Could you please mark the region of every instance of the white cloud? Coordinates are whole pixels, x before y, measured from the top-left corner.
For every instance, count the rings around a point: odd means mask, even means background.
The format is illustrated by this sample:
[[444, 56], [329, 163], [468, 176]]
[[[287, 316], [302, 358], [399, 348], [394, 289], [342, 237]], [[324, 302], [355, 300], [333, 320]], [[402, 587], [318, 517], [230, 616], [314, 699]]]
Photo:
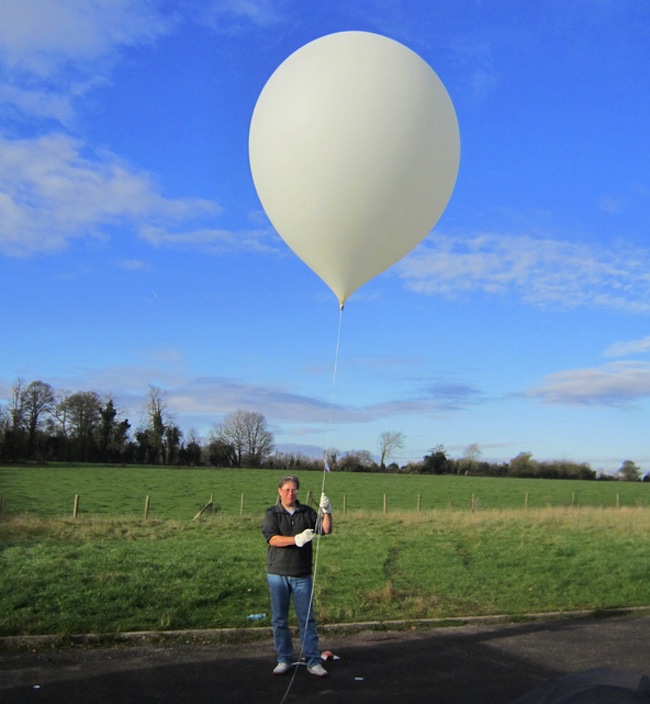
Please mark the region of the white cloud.
[[478, 403], [483, 399], [483, 395], [480, 389], [468, 383], [439, 380], [432, 383], [427, 390], [426, 396], [435, 407], [440, 410], [459, 410], [471, 405]]
[[474, 42], [468, 34], [461, 37], [456, 36], [455, 41], [451, 43], [451, 48], [458, 60], [467, 67], [467, 76], [468, 92], [476, 99], [480, 100], [492, 94], [499, 85], [498, 61], [495, 55], [495, 46], [500, 47], [501, 43], [498, 37], [486, 32], [481, 34], [481, 40]]
[[65, 249], [74, 238], [105, 237], [110, 226], [125, 224], [135, 230], [142, 226], [175, 226], [199, 216], [218, 212], [217, 204], [199, 199], [170, 199], [164, 197], [151, 175], [135, 170], [110, 153], [89, 153], [84, 143], [63, 133], [45, 133], [38, 121], [53, 119], [66, 126], [74, 121], [74, 102], [94, 87], [105, 82], [113, 66], [125, 48], [150, 44], [174, 27], [178, 13], [162, 13], [154, 0], [3, 0], [0, 27], [0, 114], [8, 125], [11, 118], [22, 118], [21, 133], [33, 135], [22, 139], [9, 139], [9, 126], [0, 137], [0, 253], [14, 257]]
[[638, 340], [623, 342], [617, 342], [612, 345], [604, 352], [604, 356], [611, 357], [621, 357], [639, 353], [650, 352], [650, 335], [643, 338]]
[[601, 196], [598, 203], [599, 210], [611, 214], [617, 214], [623, 211], [626, 205], [626, 199], [622, 198], [617, 198], [610, 196]]
[[218, 212], [216, 203], [198, 199], [167, 199], [159, 191], [151, 176], [131, 169], [114, 155], [105, 153], [92, 159], [85, 155], [82, 142], [62, 134], [51, 134], [34, 139], [12, 140], [0, 138], [0, 252], [12, 256], [27, 256], [37, 252], [50, 252], [65, 248], [72, 239], [103, 235], [105, 226], [117, 223], [139, 224], [143, 222], [180, 221]]
[[283, 19], [282, 10], [286, 4], [286, 0], [208, 0], [198, 12], [198, 17], [204, 24], [217, 31], [231, 34], [247, 27], [264, 26], [275, 24]]
[[126, 271], [135, 271], [148, 270], [152, 267], [148, 263], [141, 260], [131, 259], [121, 259], [116, 262], [117, 266], [122, 269]]
[[201, 416], [214, 418], [241, 408], [261, 412], [273, 423], [328, 424], [333, 416], [340, 424], [368, 423], [397, 416], [419, 415], [424, 416], [457, 411], [480, 400], [480, 392], [475, 388], [463, 385], [434, 384], [423, 393], [420, 398], [391, 400], [364, 406], [353, 406], [333, 405], [327, 400], [295, 393], [282, 386], [270, 384], [254, 384], [231, 378], [215, 377], [203, 377], [178, 381], [169, 391], [170, 406], [181, 415]]
[[337, 425], [364, 424], [405, 416], [432, 417], [459, 411], [481, 400], [479, 391], [471, 387], [436, 383], [424, 391], [419, 397], [384, 401], [363, 406], [333, 404], [328, 400], [293, 392], [287, 386], [270, 383], [253, 383], [230, 377], [189, 377], [183, 355], [174, 349], [158, 349], [143, 353], [143, 364], [82, 371], [74, 378], [49, 379], [53, 386], [75, 390], [94, 390], [101, 394], [110, 394], [134, 424], [138, 424], [150, 383], [158, 386], [164, 391], [169, 409], [183, 429], [194, 427], [205, 432], [225, 415], [241, 408], [262, 413], [276, 426], [292, 426], [292, 433], [299, 432], [296, 427], [310, 433], [325, 431], [334, 417]]
[[163, 227], [145, 226], [140, 229], [140, 236], [150, 244], [156, 247], [181, 248], [204, 251], [214, 254], [241, 252], [264, 253], [277, 252], [278, 248], [273, 246], [273, 242], [268, 243], [264, 240], [278, 239], [271, 230], [247, 231], [234, 231], [206, 228], [183, 232], [172, 232]]
[[159, 12], [150, 0], [3, 0], [0, 27], [0, 107], [5, 115], [32, 120], [53, 119], [66, 124], [72, 119], [74, 101], [96, 85], [105, 81], [121, 51], [128, 47], [150, 44], [173, 28], [176, 22], [176, 16]]
[[527, 392], [527, 396], [540, 399], [544, 402], [554, 404], [627, 406], [635, 401], [650, 397], [650, 363], [636, 362], [614, 362], [599, 368], [590, 368], [564, 371], [547, 376], [542, 385]]
[[619, 249], [609, 250], [556, 240], [489, 234], [453, 238], [436, 233], [413, 253], [397, 265], [396, 270], [409, 289], [418, 293], [451, 297], [477, 292], [498, 295], [516, 295], [525, 302], [536, 306], [570, 308], [586, 305], [642, 313], [650, 312], [650, 253], [646, 250]]
[[61, 123], [66, 124], [72, 120], [74, 113], [71, 91], [64, 93], [43, 88], [27, 88], [21, 85], [0, 84], [0, 105], [5, 111], [9, 108], [21, 115], [29, 116], [30, 119], [53, 119]]
[[181, 413], [212, 415], [216, 418], [221, 415], [241, 408], [259, 411], [275, 422], [283, 421], [326, 422], [330, 406], [327, 402], [293, 393], [279, 386], [254, 384], [234, 379], [218, 377], [203, 377], [189, 380], [170, 390], [170, 404]]
[[155, 4], [146, 0], [3, 0], [0, 28], [0, 58], [7, 68], [45, 79], [64, 69], [69, 71], [71, 64], [80, 68], [110, 55], [119, 47], [150, 43], [170, 29], [174, 19], [164, 16], [156, 10]]

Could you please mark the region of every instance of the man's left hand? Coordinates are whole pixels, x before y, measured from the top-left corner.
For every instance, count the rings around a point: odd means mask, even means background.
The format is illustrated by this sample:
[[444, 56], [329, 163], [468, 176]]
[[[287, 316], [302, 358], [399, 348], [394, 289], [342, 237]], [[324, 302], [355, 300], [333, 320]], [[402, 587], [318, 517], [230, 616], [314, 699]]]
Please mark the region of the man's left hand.
[[322, 492], [320, 500], [319, 507], [323, 514], [332, 514], [332, 508], [331, 503], [328, 497]]

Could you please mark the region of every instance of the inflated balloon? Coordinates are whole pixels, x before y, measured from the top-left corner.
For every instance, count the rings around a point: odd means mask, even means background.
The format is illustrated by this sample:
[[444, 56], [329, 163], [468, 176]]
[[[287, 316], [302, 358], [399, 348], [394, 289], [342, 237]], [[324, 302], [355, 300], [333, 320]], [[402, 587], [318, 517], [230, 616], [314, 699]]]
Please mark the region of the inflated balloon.
[[249, 138], [249, 157], [255, 188], [269, 220], [291, 249], [329, 286], [342, 304], [356, 289], [403, 257], [429, 233], [446, 207], [454, 187], [459, 165], [460, 141], [455, 109], [440, 79], [418, 55], [401, 44], [384, 36], [363, 32], [342, 32], [322, 37], [300, 48], [278, 67], [261, 92], [252, 117]]

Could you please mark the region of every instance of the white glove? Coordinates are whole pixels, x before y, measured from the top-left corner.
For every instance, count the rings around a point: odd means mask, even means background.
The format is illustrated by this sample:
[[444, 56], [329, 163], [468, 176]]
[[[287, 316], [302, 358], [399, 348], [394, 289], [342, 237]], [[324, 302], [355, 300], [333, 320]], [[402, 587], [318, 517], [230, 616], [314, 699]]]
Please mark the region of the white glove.
[[302, 532], [298, 534], [294, 537], [295, 545], [301, 547], [307, 543], [313, 540], [314, 536], [314, 529], [307, 529]]
[[319, 509], [325, 514], [332, 514], [332, 508], [331, 503], [328, 497], [322, 492], [320, 500]]

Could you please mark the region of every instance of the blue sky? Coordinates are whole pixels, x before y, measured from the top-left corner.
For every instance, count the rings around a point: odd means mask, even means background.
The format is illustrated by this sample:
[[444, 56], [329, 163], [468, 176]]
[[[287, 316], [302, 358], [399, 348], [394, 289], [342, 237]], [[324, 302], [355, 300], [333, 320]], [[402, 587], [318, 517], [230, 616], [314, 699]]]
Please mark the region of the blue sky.
[[[650, 216], [650, 5], [643, 0], [541, 0], [535, 3], [494, 0], [316, 2], [309, 0], [197, 0], [193, 3], [134, 0], [3, 0], [0, 30], [0, 290], [1, 294], [0, 403], [7, 403], [14, 381], [41, 379], [62, 390], [109, 392], [137, 427], [150, 383], [161, 388], [180, 428], [203, 435], [238, 407], [265, 414], [280, 449], [376, 450], [381, 431], [402, 431], [407, 440], [396, 461], [417, 460], [440, 443], [456, 458], [477, 443], [484, 459], [499, 461], [530, 451], [537, 460], [569, 458], [611, 473], [627, 458], [650, 470], [650, 243], [647, 233]], [[461, 163], [455, 191], [435, 229], [412, 253], [353, 293], [340, 316], [336, 296], [286, 246], [265, 217], [253, 185], [248, 160], [248, 126], [259, 93], [277, 66], [304, 43], [344, 29], [377, 32], [405, 44], [425, 59], [443, 81], [457, 111], [461, 137]]]

